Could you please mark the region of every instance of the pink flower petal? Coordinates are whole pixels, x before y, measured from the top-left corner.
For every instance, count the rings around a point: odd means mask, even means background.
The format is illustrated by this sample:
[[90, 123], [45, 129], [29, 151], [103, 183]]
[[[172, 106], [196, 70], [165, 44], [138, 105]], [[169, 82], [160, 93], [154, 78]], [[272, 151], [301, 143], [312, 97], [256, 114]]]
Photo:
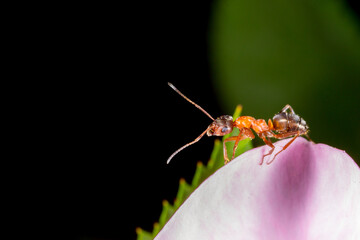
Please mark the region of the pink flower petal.
[[[240, 239], [253, 240], [257, 239], [278, 240], [312, 240], [318, 239], [335, 240], [360, 239], [360, 169], [356, 164], [345, 152], [323, 144], [313, 144], [300, 137], [284, 151], [280, 153], [271, 165], [259, 165], [263, 154], [269, 152], [269, 147], [265, 146], [248, 151], [220, 169], [200, 185], [184, 203], [159, 233], [155, 240], [196, 239]], [[275, 143], [277, 147], [271, 157], [285, 145], [289, 139]], [[264, 161], [270, 160], [269, 155]]]

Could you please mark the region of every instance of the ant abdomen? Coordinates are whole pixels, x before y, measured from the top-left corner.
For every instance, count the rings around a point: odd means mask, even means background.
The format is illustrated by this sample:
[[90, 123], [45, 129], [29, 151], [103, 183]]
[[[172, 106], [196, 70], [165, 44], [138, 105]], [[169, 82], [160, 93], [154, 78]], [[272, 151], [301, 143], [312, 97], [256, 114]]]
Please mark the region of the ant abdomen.
[[282, 112], [277, 114], [273, 117], [273, 122], [274, 130], [276, 130], [278, 132], [282, 132], [287, 131], [289, 123], [288, 119], [287, 118], [287, 114], [286, 112]]
[[273, 117], [273, 120], [274, 130], [280, 133], [285, 132], [291, 132], [296, 131], [305, 132], [309, 129], [305, 121], [301, 117], [296, 114], [285, 112], [280, 112]]

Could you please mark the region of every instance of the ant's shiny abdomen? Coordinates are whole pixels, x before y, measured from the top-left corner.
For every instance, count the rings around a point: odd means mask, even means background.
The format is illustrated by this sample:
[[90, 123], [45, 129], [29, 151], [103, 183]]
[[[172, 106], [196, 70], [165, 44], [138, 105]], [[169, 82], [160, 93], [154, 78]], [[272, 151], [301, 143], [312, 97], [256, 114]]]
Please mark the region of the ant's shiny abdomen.
[[293, 108], [289, 107], [291, 112], [286, 112], [287, 108], [286, 110], [279, 113], [274, 116], [273, 119], [274, 130], [278, 132], [278, 133], [293, 132], [299, 131], [300, 132], [307, 132], [309, 128], [307, 125], [305, 120], [296, 114], [291, 111], [292, 109]]

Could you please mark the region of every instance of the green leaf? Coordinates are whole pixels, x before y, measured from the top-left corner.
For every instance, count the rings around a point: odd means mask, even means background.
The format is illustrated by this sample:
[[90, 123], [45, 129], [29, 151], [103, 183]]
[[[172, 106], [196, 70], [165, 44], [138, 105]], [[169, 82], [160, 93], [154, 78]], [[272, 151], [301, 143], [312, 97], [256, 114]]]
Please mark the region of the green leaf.
[[[154, 223], [154, 228], [152, 233], [146, 231], [140, 228], [136, 229], [137, 236], [137, 240], [144, 240], [153, 239], [171, 217], [175, 212], [193, 191], [207, 178], [211, 175], [217, 170], [224, 165], [224, 162], [222, 148], [222, 143], [220, 140], [216, 139], [214, 143], [214, 147], [207, 165], [204, 165], [200, 162], [197, 163], [196, 170], [191, 184], [186, 183], [185, 179], [180, 179], [178, 192], [173, 205], [171, 205], [168, 201], [164, 200], [163, 203], [163, 207], [158, 223]], [[252, 143], [248, 140], [244, 140], [239, 143], [236, 153], [236, 156], [252, 148]], [[234, 120], [235, 119], [240, 116], [242, 109], [241, 105], [238, 105], [233, 116]], [[228, 135], [223, 138], [224, 139], [230, 135]], [[229, 148], [231, 145], [229, 142]]]

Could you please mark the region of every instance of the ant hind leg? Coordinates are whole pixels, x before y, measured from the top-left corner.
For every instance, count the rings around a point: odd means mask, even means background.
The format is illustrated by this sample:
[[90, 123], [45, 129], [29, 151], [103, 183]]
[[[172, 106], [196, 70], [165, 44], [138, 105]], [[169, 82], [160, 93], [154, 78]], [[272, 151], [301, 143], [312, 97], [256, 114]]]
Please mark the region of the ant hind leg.
[[264, 158], [267, 156], [272, 154], [275, 148], [275, 147], [270, 140], [266, 137], [265, 132], [261, 133], [260, 132], [259, 136], [265, 143], [267, 145], [272, 148], [270, 150], [267, 154], [264, 154], [260, 163], [258, 164], [261, 165], [262, 165], [264, 161]]
[[307, 133], [305, 135], [308, 140], [313, 143], [315, 143], [309, 136]]
[[281, 112], [285, 112], [289, 109], [292, 114], [296, 114], [295, 113], [292, 107], [288, 104], [281, 110]]
[[301, 135], [299, 134], [298, 134], [294, 136], [280, 151], [276, 153], [272, 160], [271, 160], [265, 163], [269, 164], [268, 165], [270, 164], [275, 160], [276, 156], [286, 149], [292, 142], [294, 142], [295, 139], [299, 136]]

